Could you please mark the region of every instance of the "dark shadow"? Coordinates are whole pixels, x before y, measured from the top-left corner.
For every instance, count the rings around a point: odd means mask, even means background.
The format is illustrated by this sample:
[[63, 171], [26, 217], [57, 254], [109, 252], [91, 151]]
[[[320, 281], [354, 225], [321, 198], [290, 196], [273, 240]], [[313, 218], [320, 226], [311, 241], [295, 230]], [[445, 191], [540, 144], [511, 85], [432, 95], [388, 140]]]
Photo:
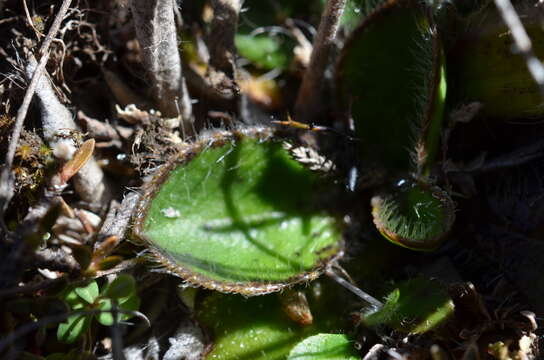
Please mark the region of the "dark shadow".
[[[264, 253], [274, 257], [285, 264], [297, 270], [305, 269], [303, 265], [295, 259], [289, 258], [274, 251], [250, 235], [250, 225], [245, 222], [236, 204], [236, 200], [233, 196], [232, 192], [232, 188], [235, 183], [245, 181], [238, 174], [238, 168], [240, 160], [240, 153], [241, 145], [233, 147], [231, 151], [224, 157], [224, 173], [221, 182], [221, 186], [225, 203], [225, 207], [232, 221], [232, 229], [242, 232], [248, 241]], [[293, 181], [299, 182], [299, 176], [293, 176], [287, 173], [284, 167], [278, 168], [278, 164], [277, 151], [271, 154], [274, 158], [269, 158], [267, 168], [262, 175], [256, 190], [263, 189], [259, 193], [262, 198], [266, 198], [266, 195], [277, 191], [281, 192], [281, 187], [273, 181], [270, 182], [267, 178], [267, 174], [271, 174], [276, 179], [280, 173], [282, 178], [289, 178]], [[284, 195], [278, 194], [279, 197], [273, 201], [274, 206], [281, 212], [285, 212], [289, 218], [295, 213], [295, 208], [291, 205], [292, 201], [285, 202]], [[261, 187], [270, 186], [268, 189]]]

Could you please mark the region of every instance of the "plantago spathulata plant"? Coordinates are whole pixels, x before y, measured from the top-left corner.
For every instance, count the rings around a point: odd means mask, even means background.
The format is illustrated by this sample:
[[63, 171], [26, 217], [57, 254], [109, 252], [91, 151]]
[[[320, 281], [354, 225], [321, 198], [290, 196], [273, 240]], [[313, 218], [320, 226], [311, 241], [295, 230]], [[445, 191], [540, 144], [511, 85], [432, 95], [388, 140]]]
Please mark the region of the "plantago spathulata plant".
[[[295, 156], [293, 141], [280, 135], [274, 130], [264, 127], [208, 133], [184, 149], [178, 157], [163, 167], [146, 188], [135, 223], [135, 234], [146, 243], [154, 257], [172, 273], [177, 274], [190, 283], [223, 292], [235, 292], [247, 295], [265, 294], [317, 278], [325, 267], [342, 254], [341, 215], [330, 213], [331, 205], [321, 194], [339, 192], [338, 187], [324, 173], [310, 169]], [[446, 103], [446, 79], [445, 54], [431, 8], [426, 2], [413, 0], [385, 1], [375, 8], [349, 36], [335, 69], [335, 82], [341, 105], [349, 105], [353, 119], [358, 159], [354, 166], [367, 177], [371, 173], [381, 174], [370, 184], [373, 221], [380, 234], [395, 244], [411, 249], [427, 251], [437, 249], [448, 234], [454, 221], [454, 204], [447, 191], [441, 189], [433, 168], [437, 159]], [[262, 346], [280, 349], [275, 342], [293, 344], [307, 336], [292, 352], [292, 357], [304, 354], [304, 344], [318, 345], [320, 338], [327, 340], [330, 327], [309, 327], [288, 335], [282, 331], [271, 332], [283, 320], [255, 308], [269, 307], [276, 312], [283, 305], [269, 297], [247, 300], [214, 293], [201, 304], [197, 316], [219, 336], [210, 357], [221, 359], [248, 354], [243, 347], [258, 348]], [[379, 311], [362, 315], [363, 323], [370, 327], [386, 324], [402, 332], [418, 334], [434, 329], [451, 315], [454, 307], [446, 293], [437, 291], [419, 313], [421, 302], [436, 285], [422, 279], [400, 284], [386, 299], [386, 305]], [[237, 332], [241, 319], [248, 315], [245, 331]], [[470, 73], [471, 69], [459, 62], [454, 70]], [[368, 184], [360, 183], [355, 194], [368, 190]], [[268, 341], [255, 337], [251, 330], [260, 331]], [[318, 329], [323, 333], [316, 338], [309, 337]], [[278, 351], [277, 357], [287, 354], [285, 347]], [[254, 317], [261, 320], [260, 325], [251, 325]], [[237, 316], [236, 324], [228, 322], [232, 315]], [[406, 326], [406, 318], [414, 319], [410, 326]]]
[[391, 182], [393, 178], [402, 178], [396, 184], [379, 189], [371, 201], [374, 223], [381, 234], [390, 241], [405, 247], [417, 250], [432, 250], [438, 247], [450, 229], [454, 218], [454, 205], [448, 194], [435, 185], [430, 175], [439, 147], [446, 91], [445, 74], [443, 70], [444, 55], [430, 7], [419, 1], [389, 1], [374, 11], [353, 31], [344, 47], [336, 68], [338, 95], [341, 103], [350, 103], [358, 149], [360, 172], [385, 174], [382, 179], [374, 180], [378, 185]]

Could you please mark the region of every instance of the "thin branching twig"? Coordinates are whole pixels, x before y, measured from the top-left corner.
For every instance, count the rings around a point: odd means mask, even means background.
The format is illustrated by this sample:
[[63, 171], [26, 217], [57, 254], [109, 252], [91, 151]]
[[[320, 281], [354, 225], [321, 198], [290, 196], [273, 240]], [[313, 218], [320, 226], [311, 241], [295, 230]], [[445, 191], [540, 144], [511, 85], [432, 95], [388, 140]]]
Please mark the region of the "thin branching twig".
[[323, 101], [321, 95], [324, 73], [328, 63], [331, 51], [335, 45], [334, 43], [346, 2], [346, 0], [328, 0], [318, 28], [317, 34], [314, 43], [309, 65], [304, 75], [302, 83], [297, 97], [297, 101], [295, 107], [295, 119], [300, 122], [311, 123], [313, 118], [320, 110], [320, 105]]
[[14, 189], [14, 180], [11, 171], [18, 142], [29, 107], [31, 101], [39, 81], [45, 68], [49, 55], [49, 48], [55, 37], [66, 14], [71, 3], [71, 0], [63, 0], [62, 4], [39, 50], [40, 60], [33, 74], [32, 78], [24, 96], [23, 101], [17, 113], [15, 124], [6, 155], [3, 169], [0, 175], [0, 223], [5, 231], [4, 218], [3, 214], [6, 208], [13, 195]]
[[508, 27], [517, 49], [525, 59], [529, 71], [535, 81], [538, 85], [541, 93], [544, 97], [544, 66], [535, 55], [531, 41], [517, 13], [510, 0], [494, 0], [496, 6], [503, 20]]

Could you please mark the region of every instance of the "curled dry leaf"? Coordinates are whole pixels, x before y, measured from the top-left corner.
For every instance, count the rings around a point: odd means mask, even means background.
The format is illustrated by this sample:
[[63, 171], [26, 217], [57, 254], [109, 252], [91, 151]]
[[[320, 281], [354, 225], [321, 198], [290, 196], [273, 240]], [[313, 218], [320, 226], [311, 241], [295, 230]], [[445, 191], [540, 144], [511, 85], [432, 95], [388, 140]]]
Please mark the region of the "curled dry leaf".
[[91, 158], [94, 151], [95, 143], [95, 139], [89, 139], [83, 143], [81, 147], [76, 151], [74, 155], [62, 168], [60, 174], [62, 184], [65, 183], [77, 173]]

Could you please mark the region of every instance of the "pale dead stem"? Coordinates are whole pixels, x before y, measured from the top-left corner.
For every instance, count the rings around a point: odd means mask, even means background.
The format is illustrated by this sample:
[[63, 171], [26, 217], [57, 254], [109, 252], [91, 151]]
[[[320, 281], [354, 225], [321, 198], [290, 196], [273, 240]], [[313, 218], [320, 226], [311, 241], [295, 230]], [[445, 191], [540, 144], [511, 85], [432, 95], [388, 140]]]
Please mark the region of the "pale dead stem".
[[71, 3], [71, 0], [63, 0], [62, 4], [39, 50], [40, 60], [34, 72], [30, 83], [27, 89], [21, 105], [17, 113], [15, 124], [6, 155], [4, 165], [0, 177], [0, 225], [2, 225], [2, 230], [6, 231], [4, 220], [4, 214], [9, 202], [13, 196], [14, 188], [14, 179], [11, 171], [18, 142], [22, 129], [24, 120], [27, 114], [29, 106], [39, 81], [49, 57], [49, 48], [55, 37], [60, 27], [62, 21]]
[[304, 75], [295, 106], [295, 120], [300, 122], [311, 123], [313, 118], [321, 109], [322, 98], [321, 94], [323, 87], [324, 73], [328, 63], [331, 51], [335, 45], [334, 44], [341, 17], [343, 13], [346, 2], [346, 0], [328, 0], [318, 28], [317, 34], [314, 43], [309, 65]]
[[192, 107], [182, 72], [182, 66], [178, 47], [174, 11], [175, 2], [171, 0], [130, 0], [130, 5], [133, 14], [136, 33], [141, 48], [144, 65], [148, 73], [152, 96], [158, 108], [165, 117], [172, 117], [181, 116], [185, 129], [192, 129]]
[[[69, 135], [70, 131], [78, 130], [71, 113], [64, 105], [60, 103], [56, 96], [46, 73], [38, 81], [35, 91], [40, 103], [41, 115], [43, 131], [45, 139], [52, 149], [55, 156], [65, 161], [70, 160], [77, 149], [77, 145]], [[86, 164], [74, 177], [74, 185], [77, 193], [84, 201], [97, 204], [102, 203], [109, 197], [109, 191], [106, 187], [104, 180], [104, 173], [95, 160], [92, 157]], [[27, 76], [30, 77], [35, 73], [36, 65], [35, 59], [31, 55], [26, 70]]]
[[494, 0], [496, 6], [503, 20], [508, 27], [517, 49], [525, 59], [527, 67], [533, 78], [540, 88], [541, 95], [544, 95], [544, 66], [535, 55], [533, 50], [531, 41], [517, 13], [510, 0]]
[[[109, 241], [108, 247], [108, 251], [112, 250], [125, 238], [125, 234], [130, 225], [130, 221], [141, 195], [137, 192], [128, 192], [120, 204], [113, 202], [98, 234], [98, 238], [94, 246], [94, 250], [95, 252], [104, 245], [105, 241]], [[110, 253], [108, 252], [102, 256], [106, 256]]]

